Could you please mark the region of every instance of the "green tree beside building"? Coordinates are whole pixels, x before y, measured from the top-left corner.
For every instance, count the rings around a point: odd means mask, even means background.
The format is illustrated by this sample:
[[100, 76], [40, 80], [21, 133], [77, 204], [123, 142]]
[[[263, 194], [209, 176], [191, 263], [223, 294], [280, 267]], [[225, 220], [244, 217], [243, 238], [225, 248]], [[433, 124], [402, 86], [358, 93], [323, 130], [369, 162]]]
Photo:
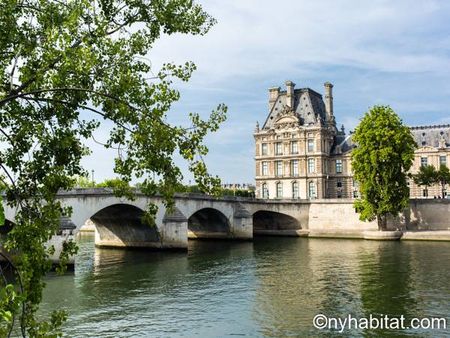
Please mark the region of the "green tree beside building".
[[373, 106], [364, 116], [355, 131], [353, 139], [357, 146], [352, 153], [352, 168], [355, 180], [359, 182], [361, 198], [355, 202], [356, 209], [360, 214], [360, 219], [366, 221], [377, 220], [379, 230], [387, 230], [387, 219], [389, 215], [396, 216], [409, 204], [409, 189], [407, 184], [408, 172], [412, 165], [416, 144], [407, 126], [405, 126], [397, 114], [388, 106]]

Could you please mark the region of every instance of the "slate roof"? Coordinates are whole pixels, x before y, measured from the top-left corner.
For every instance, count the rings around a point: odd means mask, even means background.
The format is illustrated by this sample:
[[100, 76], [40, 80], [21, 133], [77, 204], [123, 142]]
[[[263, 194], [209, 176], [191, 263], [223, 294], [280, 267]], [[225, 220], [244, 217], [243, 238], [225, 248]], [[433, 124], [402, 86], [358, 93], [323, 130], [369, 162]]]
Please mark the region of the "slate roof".
[[[445, 145], [448, 149], [450, 146], [450, 124], [445, 125], [441, 125], [419, 126], [410, 127], [411, 132], [415, 140], [419, 147], [428, 146], [438, 148], [439, 146], [439, 141], [443, 138], [445, 141]], [[340, 146], [342, 154], [352, 149], [356, 146], [352, 140], [352, 134], [347, 135], [339, 134], [335, 137], [335, 142], [331, 152], [336, 154], [337, 146]]]
[[345, 153], [352, 150], [355, 146], [355, 145], [352, 140], [352, 134], [347, 135], [340, 133], [339, 133], [335, 138], [333, 146], [331, 150], [331, 154], [338, 154], [339, 152], [337, 151], [339, 146], [341, 153]]
[[[294, 89], [294, 112], [299, 115], [301, 125], [305, 125], [314, 124], [320, 118], [323, 123], [326, 119], [326, 114], [325, 105], [322, 98], [322, 95], [309, 88]], [[272, 127], [277, 115], [285, 110], [287, 105], [286, 102], [286, 91], [280, 91], [278, 96], [263, 126], [263, 129], [269, 129]]]
[[410, 127], [411, 132], [418, 146], [421, 147], [425, 146], [438, 147], [441, 139], [444, 139], [446, 147], [450, 147], [450, 123], [445, 125], [438, 125], [420, 126]]

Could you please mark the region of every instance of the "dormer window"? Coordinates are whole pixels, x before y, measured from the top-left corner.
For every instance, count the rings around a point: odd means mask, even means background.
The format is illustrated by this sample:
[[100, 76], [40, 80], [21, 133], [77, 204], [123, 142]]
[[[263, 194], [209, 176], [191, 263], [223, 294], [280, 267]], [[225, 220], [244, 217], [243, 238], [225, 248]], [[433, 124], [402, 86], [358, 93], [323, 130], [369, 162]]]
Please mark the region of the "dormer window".
[[421, 142], [422, 146], [425, 146], [426, 144], [426, 142], [425, 133], [422, 133]]

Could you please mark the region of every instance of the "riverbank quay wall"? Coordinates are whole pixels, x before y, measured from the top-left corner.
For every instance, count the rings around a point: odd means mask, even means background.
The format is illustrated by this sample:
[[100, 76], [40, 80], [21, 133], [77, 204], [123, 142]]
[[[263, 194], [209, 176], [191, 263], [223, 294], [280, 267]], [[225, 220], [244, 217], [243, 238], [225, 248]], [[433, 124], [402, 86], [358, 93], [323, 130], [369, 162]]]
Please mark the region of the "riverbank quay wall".
[[[366, 222], [359, 220], [359, 215], [355, 210], [353, 205], [354, 200], [332, 199], [310, 201], [308, 228], [308, 237], [326, 237], [337, 238], [341, 237], [350, 238], [364, 238], [364, 232], [378, 229], [376, 221]], [[440, 240], [437, 232], [441, 232], [445, 236], [440, 239], [446, 240], [450, 240], [450, 233], [444, 234], [450, 230], [450, 200], [446, 199], [411, 199], [409, 206], [396, 218], [392, 217], [388, 218], [388, 230], [399, 230], [405, 233], [436, 232], [434, 235], [426, 234], [422, 237], [425, 239]], [[412, 234], [407, 236], [403, 239], [420, 239], [421, 236]]]

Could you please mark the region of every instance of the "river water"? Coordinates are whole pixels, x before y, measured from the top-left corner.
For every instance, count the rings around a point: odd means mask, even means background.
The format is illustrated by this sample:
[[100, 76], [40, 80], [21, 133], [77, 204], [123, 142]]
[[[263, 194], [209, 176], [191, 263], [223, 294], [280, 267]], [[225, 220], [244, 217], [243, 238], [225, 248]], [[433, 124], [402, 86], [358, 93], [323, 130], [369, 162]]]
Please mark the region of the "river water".
[[[82, 237], [79, 242], [80, 250], [76, 260], [76, 271], [63, 276], [49, 276], [42, 306], [44, 312], [59, 308], [66, 308], [70, 314], [64, 330], [67, 337], [277, 337], [364, 336], [368, 337], [391, 336], [450, 337], [450, 243], [426, 242], [378, 242], [374, 241], [290, 238], [257, 238], [254, 242], [190, 241], [188, 253], [167, 253], [95, 249], [92, 237]], [[312, 318], [319, 313], [332, 317], [367, 317], [371, 314], [397, 316], [403, 315], [407, 318], [447, 317], [447, 330], [345, 330], [342, 334], [334, 330], [321, 331], [313, 327]]]

